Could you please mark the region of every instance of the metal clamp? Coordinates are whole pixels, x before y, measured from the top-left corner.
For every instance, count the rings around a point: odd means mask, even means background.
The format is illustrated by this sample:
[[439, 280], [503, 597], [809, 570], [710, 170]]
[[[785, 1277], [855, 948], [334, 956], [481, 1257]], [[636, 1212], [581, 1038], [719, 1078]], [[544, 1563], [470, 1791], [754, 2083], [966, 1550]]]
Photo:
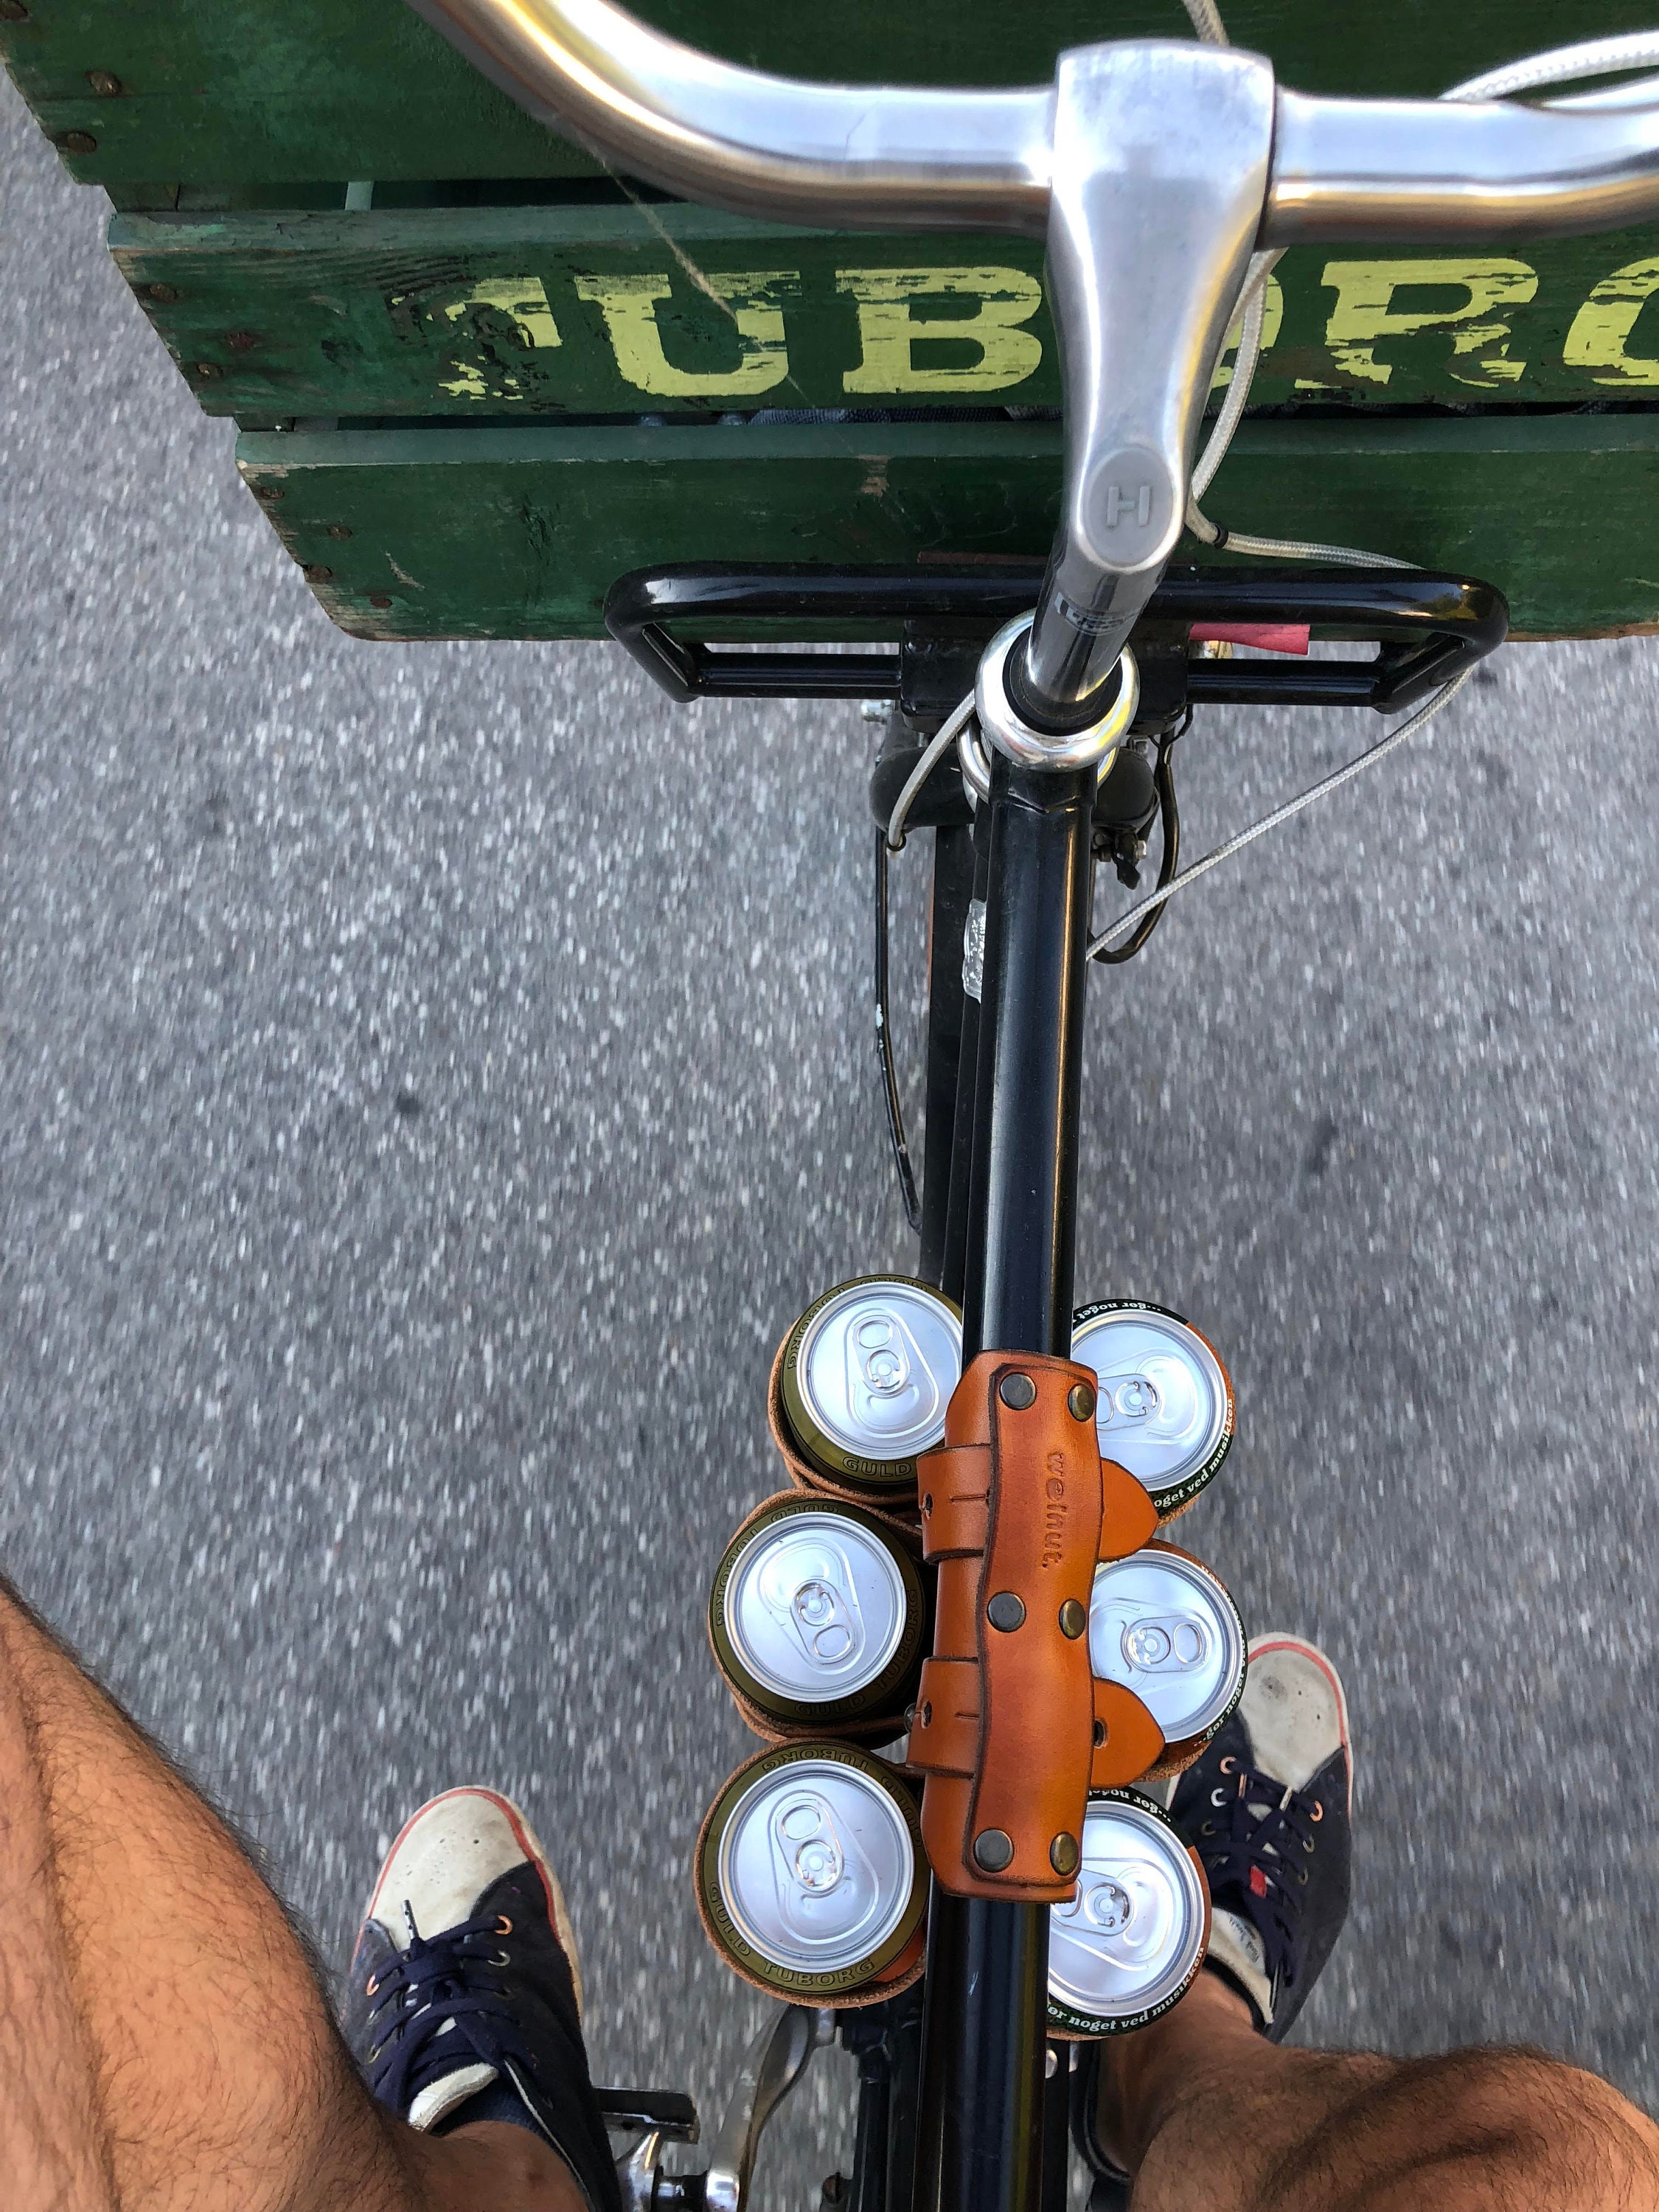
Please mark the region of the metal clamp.
[[1104, 763], [1127, 733], [1139, 703], [1139, 672], [1133, 654], [1126, 645], [1119, 656], [1120, 679], [1115, 700], [1102, 720], [1067, 736], [1051, 736], [1030, 727], [1016, 712], [1008, 696], [1005, 672], [1009, 655], [1030, 634], [1034, 617], [1028, 613], [1006, 623], [990, 641], [979, 663], [975, 691], [975, 715], [981, 731], [1012, 763], [1023, 767], [1058, 771], [1079, 769]]

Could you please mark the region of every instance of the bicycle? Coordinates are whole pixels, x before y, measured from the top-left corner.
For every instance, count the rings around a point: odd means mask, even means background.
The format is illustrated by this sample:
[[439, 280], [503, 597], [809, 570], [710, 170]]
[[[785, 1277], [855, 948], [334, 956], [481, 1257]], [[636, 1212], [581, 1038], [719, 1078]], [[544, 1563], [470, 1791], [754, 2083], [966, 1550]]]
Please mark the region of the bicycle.
[[[1521, 235], [1626, 218], [1659, 204], [1659, 116], [1638, 88], [1534, 112], [1309, 101], [1276, 92], [1265, 64], [1200, 45], [1088, 49], [1062, 63], [1054, 120], [1046, 94], [874, 96], [742, 81], [741, 73], [693, 62], [609, 8], [533, 0], [420, 0], [447, 32], [464, 29], [526, 105], [576, 123], [632, 171], [692, 195], [829, 219], [1048, 229], [1069, 392], [1066, 523], [1046, 573], [831, 574], [650, 571], [622, 581], [608, 609], [614, 634], [680, 696], [890, 696], [901, 709], [877, 781], [878, 883], [908, 830], [935, 830], [937, 940], [951, 947], [983, 917], [975, 991], [949, 958], [936, 964], [929, 1019], [929, 1146], [914, 1208], [924, 1274], [961, 1297], [966, 1358], [983, 1349], [1063, 1359], [1070, 1342], [1081, 976], [1118, 933], [1145, 944], [1158, 904], [1096, 937], [1090, 923], [1092, 867], [1164, 826], [1160, 902], [1179, 886], [1170, 748], [1192, 705], [1334, 699], [1383, 708], [1437, 708], [1504, 633], [1498, 590], [1333, 550], [1338, 573], [1227, 578], [1169, 571], [1181, 530], [1223, 544], [1192, 495], [1205, 392], [1231, 319], [1243, 320], [1239, 365], [1212, 442], [1222, 446], [1244, 406], [1273, 251], [1291, 238]], [[1047, 1907], [936, 1891], [921, 1996], [842, 2026], [867, 2062], [857, 2199], [861, 2209], [910, 2198], [906, 2115], [914, 2101], [922, 2155], [915, 2190], [930, 2206], [1056, 2202], [1065, 2080], [1044, 2072]], [[809, 2056], [820, 2024], [797, 2007], [769, 2030], [702, 2190], [656, 2167], [659, 2136], [685, 2125], [680, 2109], [647, 2097], [612, 2106], [642, 2136], [629, 2164], [631, 2202], [742, 2203], [760, 2127]], [[711, 624], [738, 610], [749, 616], [913, 626], [899, 656], [756, 657], [675, 637], [668, 623]], [[1301, 625], [1378, 644], [1374, 664], [1195, 661], [1187, 650], [1195, 627], [1264, 633]], [[1157, 120], [1138, 140], [1151, 173], [1127, 183], [1103, 137]], [[889, 1052], [884, 1069], [900, 1176], [911, 1174]], [[1659, 59], [1659, 40], [1594, 55], [1604, 70]], [[1166, 250], [1170, 195], [1187, 194], [1184, 257]], [[1134, 810], [1118, 811], [1117, 761], [1141, 763]], [[1207, 126], [1172, 147], [1169, 119], [1192, 114]], [[1127, 331], [1109, 313], [1124, 297], [1141, 309]]]

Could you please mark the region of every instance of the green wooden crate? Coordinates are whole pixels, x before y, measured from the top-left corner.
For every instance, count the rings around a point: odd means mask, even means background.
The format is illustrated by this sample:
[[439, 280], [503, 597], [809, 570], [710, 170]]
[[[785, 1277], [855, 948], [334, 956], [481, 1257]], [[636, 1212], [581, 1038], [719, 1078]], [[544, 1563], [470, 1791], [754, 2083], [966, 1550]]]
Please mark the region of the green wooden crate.
[[[1056, 423], [987, 423], [969, 447], [954, 424], [907, 423], [709, 424], [687, 428], [356, 429], [244, 434], [237, 449], [240, 469], [335, 621], [361, 637], [600, 637], [604, 595], [615, 576], [641, 564], [701, 559], [888, 565], [1042, 555], [1055, 525], [1061, 438]], [[1246, 423], [1217, 479], [1209, 507], [1266, 531], [1348, 538], [1432, 567], [1504, 579], [1518, 634], [1540, 635], [1659, 629], [1659, 416], [1516, 413], [1504, 418], [1430, 416]]]
[[[623, 205], [118, 216], [110, 234], [116, 260], [205, 410], [240, 417], [623, 415], [647, 410], [934, 406], [1057, 408], [1061, 394], [1038, 244], [996, 235], [860, 236], [801, 230], [678, 204]], [[1296, 250], [1270, 280], [1266, 347], [1253, 406], [1504, 407], [1659, 399], [1659, 234], [1649, 229], [1490, 252], [1392, 253], [1370, 247]]]
[[[593, 635], [609, 581], [634, 566], [682, 559], [915, 562], [1043, 550], [1058, 488], [1058, 379], [1039, 250], [1006, 236], [860, 237], [730, 217], [641, 193], [519, 112], [395, 0], [0, 0], [0, 54], [74, 173], [110, 191], [117, 262], [204, 407], [241, 423], [240, 465], [331, 616], [361, 635]], [[1209, 503], [1238, 527], [1347, 541], [1492, 577], [1534, 635], [1650, 627], [1659, 610], [1650, 461], [1659, 398], [1659, 231], [1455, 254], [1304, 249], [1278, 270], [1253, 416]], [[989, 83], [1046, 78], [1056, 49], [1085, 38], [1185, 32], [1177, 0], [1030, 0], [1020, 10], [920, 0], [903, 11], [854, 0], [833, 10], [730, 0], [644, 0], [650, 21], [741, 62], [817, 76]], [[1522, 51], [1648, 21], [1646, 0], [1466, 0], [1450, 39], [1438, 0], [1398, 0], [1390, 12], [1334, 10], [1326, 0], [1231, 0], [1229, 27], [1307, 89], [1423, 94]], [[885, 418], [830, 423], [775, 419], [824, 409]]]

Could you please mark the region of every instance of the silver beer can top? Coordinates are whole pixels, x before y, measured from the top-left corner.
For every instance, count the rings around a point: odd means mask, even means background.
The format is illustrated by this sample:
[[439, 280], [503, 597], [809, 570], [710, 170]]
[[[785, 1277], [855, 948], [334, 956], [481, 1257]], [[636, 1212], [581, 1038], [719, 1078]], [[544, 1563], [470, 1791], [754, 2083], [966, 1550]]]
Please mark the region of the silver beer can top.
[[1202, 1877], [1172, 1824], [1154, 1807], [1126, 1793], [1104, 1793], [1091, 1799], [1085, 1818], [1076, 1898], [1050, 1908], [1048, 1998], [1058, 2021], [1084, 2033], [1107, 2033], [1141, 2022], [1176, 1998], [1196, 1971], [1206, 1939], [1207, 1901]]
[[1246, 1678], [1246, 1644], [1242, 1622], [1228, 1591], [1207, 1569], [1168, 1546], [1154, 1545], [1121, 1560], [1097, 1566], [1091, 1601], [1089, 1638], [1092, 1670], [1097, 1678], [1120, 1682], [1139, 1698], [1157, 1721], [1168, 1744], [1180, 1744], [1215, 1729], [1237, 1704]]
[[844, 1972], [872, 1959], [897, 1933], [912, 1906], [917, 1887], [917, 1864], [911, 1829], [891, 1788], [859, 1767], [807, 1754], [762, 1772], [743, 1794], [726, 1820], [715, 1872], [722, 1902], [743, 1939], [775, 1967], [816, 1976]]
[[873, 1530], [847, 1514], [827, 1509], [792, 1513], [757, 1530], [739, 1552], [726, 1582], [721, 1606], [726, 1632], [743, 1668], [758, 1683], [789, 1702], [830, 1704], [852, 1697], [879, 1679], [905, 1641], [913, 1611], [904, 1577], [894, 1553]]
[[1074, 1317], [1073, 1358], [1094, 1370], [1097, 1377], [1097, 1425], [1102, 1455], [1124, 1467], [1143, 1484], [1162, 1512], [1188, 1501], [1213, 1476], [1230, 1447], [1233, 1431], [1233, 1395], [1225, 1370], [1206, 1339], [1179, 1316], [1152, 1304], [1109, 1300], [1081, 1309]]
[[942, 1442], [946, 1407], [961, 1373], [961, 1318], [956, 1306], [928, 1285], [903, 1278], [875, 1277], [842, 1285], [816, 1303], [798, 1325], [785, 1356], [782, 1386], [791, 1427], [805, 1456], [828, 1473], [880, 1483], [913, 1479], [915, 1457]]

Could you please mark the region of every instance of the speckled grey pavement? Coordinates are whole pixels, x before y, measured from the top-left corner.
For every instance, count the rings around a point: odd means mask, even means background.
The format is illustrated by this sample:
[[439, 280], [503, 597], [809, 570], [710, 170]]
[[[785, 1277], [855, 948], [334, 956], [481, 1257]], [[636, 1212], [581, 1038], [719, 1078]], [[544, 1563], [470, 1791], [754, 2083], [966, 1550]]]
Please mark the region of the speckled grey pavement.
[[[866, 728], [852, 708], [671, 708], [608, 648], [362, 646], [331, 631], [233, 474], [229, 429], [204, 422], [101, 252], [102, 201], [67, 185], [9, 89], [0, 92], [0, 1560], [251, 1830], [337, 1961], [384, 1840], [425, 1793], [474, 1777], [520, 1794], [558, 1852], [584, 1945], [598, 2072], [717, 2097], [761, 2004], [715, 1964], [696, 1926], [686, 1863], [706, 1800], [746, 1747], [706, 1656], [701, 1607], [724, 1536], [775, 1480], [763, 1418], [769, 1353], [800, 1306], [841, 1276], [907, 1259], [866, 1041]], [[1532, 2039], [1659, 2104], [1656, 1455], [1656, 645], [1513, 650], [1426, 741], [1178, 908], [1142, 961], [1092, 985], [1079, 1289], [1164, 1298], [1202, 1321], [1233, 1365], [1240, 1438], [1223, 1480], [1182, 1531], [1227, 1577], [1253, 1626], [1311, 1632], [1344, 1670], [1359, 1752], [1358, 1905], [1304, 2034], [1419, 2052], [1459, 2039]], [[1367, 719], [1214, 717], [1182, 746], [1187, 836], [1194, 853], [1371, 738]], [[761, 2171], [762, 2202], [807, 2212], [821, 2175], [851, 2155], [844, 2058], [798, 2102]], [[922, 859], [900, 864], [914, 1038]]]

